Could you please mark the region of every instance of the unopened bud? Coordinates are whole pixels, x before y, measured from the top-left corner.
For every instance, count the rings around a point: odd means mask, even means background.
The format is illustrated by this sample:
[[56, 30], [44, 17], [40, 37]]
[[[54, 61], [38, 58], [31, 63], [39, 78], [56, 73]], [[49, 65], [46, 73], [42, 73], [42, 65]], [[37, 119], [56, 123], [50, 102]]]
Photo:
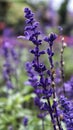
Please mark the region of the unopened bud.
[[55, 69], [53, 69], [55, 68], [51, 69], [51, 71], [54, 75], [55, 72]]
[[59, 128], [57, 124], [56, 126], [56, 130], [59, 130]]
[[53, 74], [54, 79], [56, 76], [56, 74]]
[[58, 100], [55, 98], [52, 100], [56, 102]]
[[63, 45], [64, 48], [68, 45], [64, 42]]
[[53, 83], [52, 81], [52, 87], [56, 86], [55, 85], [54, 81]]
[[62, 43], [64, 41], [64, 37], [62, 37]]
[[65, 64], [64, 60], [62, 63], [63, 67]]
[[63, 49], [61, 49], [61, 53], [63, 53]]
[[64, 115], [60, 114], [60, 120], [63, 120], [63, 116]]

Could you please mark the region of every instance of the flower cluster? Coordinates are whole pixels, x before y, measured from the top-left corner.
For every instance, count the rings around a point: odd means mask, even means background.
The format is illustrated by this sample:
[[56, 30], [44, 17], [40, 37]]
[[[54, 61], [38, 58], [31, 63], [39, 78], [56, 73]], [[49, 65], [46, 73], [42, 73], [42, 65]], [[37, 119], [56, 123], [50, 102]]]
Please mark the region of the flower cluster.
[[29, 84], [34, 88], [36, 89], [37, 85], [38, 78], [35, 72], [32, 67], [31, 63], [29, 62], [27, 62], [25, 66], [26, 69], [29, 77], [28, 81], [24, 84]]
[[73, 103], [68, 100], [68, 99], [63, 96], [60, 98], [61, 107], [62, 107], [63, 120], [66, 124], [67, 130], [73, 130]]
[[64, 83], [64, 86], [66, 95], [69, 99], [73, 99], [73, 77], [70, 77], [72, 78], [68, 81]]
[[5, 80], [6, 84], [6, 86], [10, 89], [14, 88], [13, 87], [13, 85], [11, 81], [11, 76], [13, 69], [10, 62], [9, 57], [9, 49], [7, 45], [6, 46], [6, 42], [4, 42], [2, 47], [3, 55], [4, 59], [5, 57], [5, 63], [3, 65], [3, 79]]
[[[2, 55], [4, 61], [3, 64], [2, 73], [3, 71], [2, 75], [3, 73], [3, 78], [6, 85], [8, 89], [13, 89], [14, 87], [14, 85], [12, 81], [12, 77], [14, 77], [17, 83], [17, 71], [16, 73], [18, 66], [18, 64], [20, 60], [19, 54], [15, 48], [14, 49], [14, 45], [10, 46], [8, 45], [10, 44], [4, 41], [2, 45], [1, 51], [1, 55]], [[12, 63], [13, 61], [13, 65]]]
[[[55, 86], [55, 72], [53, 60], [54, 53], [53, 51], [53, 47], [52, 49], [54, 41], [57, 37], [57, 35], [53, 33], [52, 33], [48, 36], [44, 38], [44, 41], [48, 42], [49, 47], [48, 48], [47, 50], [42, 50], [41, 52], [40, 48], [40, 44], [41, 46], [43, 42], [40, 38], [41, 37], [41, 33], [42, 32], [38, 31], [38, 25], [39, 25], [36, 21], [34, 17], [34, 15], [30, 9], [29, 8], [25, 8], [24, 13], [25, 11], [26, 25], [26, 26], [24, 30], [24, 34], [25, 38], [32, 42], [34, 45], [34, 50], [33, 48], [30, 52], [34, 55], [34, 57], [33, 61], [26, 64], [26, 68], [29, 78], [30, 76], [29, 81], [34, 88], [34, 92], [36, 93], [36, 96], [34, 100], [36, 106], [37, 105], [41, 111], [48, 112], [50, 114], [52, 123], [53, 125], [54, 130], [60, 129], [58, 130], [63, 130], [61, 125], [60, 120], [58, 116], [57, 106], [58, 103], [56, 99]], [[40, 62], [40, 56], [41, 56], [46, 53], [47, 53], [49, 58], [50, 65], [50, 69], [47, 68], [44, 64], [45, 63]], [[50, 99], [52, 97], [53, 97], [53, 102], [51, 106]], [[42, 114], [45, 115], [47, 114]]]

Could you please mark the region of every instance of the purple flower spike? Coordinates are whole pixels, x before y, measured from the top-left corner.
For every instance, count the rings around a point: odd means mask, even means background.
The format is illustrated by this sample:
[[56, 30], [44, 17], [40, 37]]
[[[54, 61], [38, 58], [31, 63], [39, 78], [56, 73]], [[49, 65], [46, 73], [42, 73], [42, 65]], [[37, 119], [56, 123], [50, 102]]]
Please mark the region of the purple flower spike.
[[[25, 30], [24, 35], [26, 31], [28, 35], [29, 33], [29, 41], [31, 41], [33, 43], [34, 47], [35, 48], [31, 50], [30, 53], [33, 54], [34, 57], [32, 62], [29, 65], [28, 63], [26, 67], [29, 77], [29, 81], [32, 86], [33, 88], [34, 86], [34, 91], [36, 95], [35, 99], [34, 100], [36, 106], [38, 106], [41, 111], [49, 112], [49, 113], [51, 117], [51, 122], [52, 120], [54, 130], [57, 130], [58, 127], [58, 130], [64, 130], [60, 128], [62, 127], [61, 126], [59, 121], [56, 107], [56, 103], [54, 101], [54, 105], [55, 107], [53, 111], [52, 106], [50, 102], [50, 99], [55, 92], [53, 91], [56, 91], [52, 88], [51, 81], [53, 85], [54, 83], [54, 79], [53, 74], [54, 76], [54, 71], [53, 71], [54, 66], [52, 56], [53, 58], [54, 53], [52, 49], [53, 43], [54, 41], [57, 37], [57, 35], [53, 33], [52, 33], [47, 37], [45, 37], [44, 41], [48, 42], [50, 44], [48, 44], [49, 46], [47, 50], [48, 58], [49, 58], [50, 66], [51, 69], [50, 70], [48, 69], [47, 68], [41, 61], [40, 63], [40, 56], [41, 56], [47, 52], [45, 50], [40, 50], [40, 46], [42, 43], [43, 42], [40, 35], [41, 35], [41, 32], [40, 32], [38, 27], [39, 25], [34, 18], [34, 15], [30, 9], [26, 8], [25, 9], [25, 14], [26, 22], [26, 26], [24, 30]], [[56, 116], [54, 120], [54, 114], [56, 111]], [[42, 100], [46, 99], [46, 102]], [[26, 34], [25, 38], [27, 36]], [[36, 77], [38, 78], [35, 78]], [[43, 119], [43, 116], [42, 117]]]

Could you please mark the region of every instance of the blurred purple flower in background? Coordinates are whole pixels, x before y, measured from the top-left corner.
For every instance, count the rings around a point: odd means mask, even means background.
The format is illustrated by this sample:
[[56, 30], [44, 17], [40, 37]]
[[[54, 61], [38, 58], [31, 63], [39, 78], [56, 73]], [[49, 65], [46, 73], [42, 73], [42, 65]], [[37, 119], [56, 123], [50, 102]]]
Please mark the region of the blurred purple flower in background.
[[28, 124], [28, 119], [29, 118], [25, 117], [23, 119], [23, 125], [26, 127]]
[[8, 130], [13, 130], [13, 128], [14, 127], [10, 126], [9, 125]]
[[67, 130], [73, 130], [73, 102], [71, 102], [66, 98], [63, 96], [61, 96], [60, 101], [62, 109], [63, 115], [63, 120], [66, 124]]
[[66, 95], [69, 99], [73, 99], [73, 77], [71, 77], [71, 79], [65, 83], [64, 84], [65, 89], [66, 93]]

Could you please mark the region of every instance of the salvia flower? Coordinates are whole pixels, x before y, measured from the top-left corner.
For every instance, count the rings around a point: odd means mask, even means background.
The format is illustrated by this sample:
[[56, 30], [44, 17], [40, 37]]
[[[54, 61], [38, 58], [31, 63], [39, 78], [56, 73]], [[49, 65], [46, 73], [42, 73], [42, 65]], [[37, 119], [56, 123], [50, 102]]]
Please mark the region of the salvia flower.
[[65, 89], [66, 95], [69, 99], [73, 99], [73, 77], [71, 77], [71, 79], [64, 83], [64, 87]]
[[[27, 40], [27, 35], [26, 35], [27, 33], [29, 37], [28, 41], [29, 40], [30, 42], [31, 40], [34, 45], [34, 50], [33, 48], [30, 52], [33, 54], [34, 58], [33, 61], [32, 61], [29, 66], [29, 64], [26, 65], [26, 69], [28, 74], [30, 78], [28, 79], [32, 86], [36, 86], [34, 87], [34, 91], [36, 94], [37, 95], [34, 100], [36, 106], [37, 105], [41, 111], [44, 111], [49, 113], [51, 117], [51, 122], [52, 120], [54, 130], [57, 130], [58, 127], [59, 130], [63, 130], [59, 121], [56, 106], [57, 108], [56, 102], [58, 101], [54, 101], [53, 103], [53, 107], [51, 106], [50, 99], [54, 93], [55, 89], [54, 91], [53, 87], [54, 89], [53, 85], [55, 84], [54, 81], [54, 65], [52, 57], [53, 57], [54, 53], [52, 49], [53, 43], [54, 41], [57, 37], [57, 35], [53, 33], [52, 33], [47, 37], [45, 37], [44, 41], [48, 42], [49, 48], [48, 46], [47, 53], [49, 57], [49, 60], [51, 68], [51, 71], [48, 69], [47, 68], [44, 64], [40, 62], [40, 56], [41, 56], [47, 52], [44, 50], [40, 51], [40, 45], [42, 45], [42, 39], [40, 39], [41, 34], [42, 34], [38, 29], [39, 24], [36, 21], [34, 17], [34, 15], [30, 9], [29, 8], [25, 8], [24, 12], [25, 12], [26, 23], [26, 27], [24, 29], [24, 35], [26, 38]], [[36, 76], [37, 74], [37, 80], [35, 80], [34, 79]], [[56, 118], [53, 117], [55, 117], [54, 115], [56, 114]], [[33, 80], [34, 81], [36, 82], [34, 84]], [[52, 88], [51, 86], [52, 83]], [[43, 100], [45, 101], [42, 101]]]
[[28, 124], [28, 119], [29, 118], [25, 117], [23, 119], [23, 125], [26, 127]]
[[42, 101], [41, 102], [39, 97], [35, 97], [34, 100], [35, 105], [39, 107], [41, 110], [41, 106], [42, 107], [44, 103]]
[[73, 128], [73, 103], [63, 96], [61, 96], [60, 101], [62, 109], [63, 115], [63, 120], [66, 124], [67, 130], [72, 130]]
[[54, 33], [49, 34], [51, 35], [45, 37], [44, 40], [44, 41], [48, 42], [51, 47], [53, 45], [53, 41], [57, 38], [57, 35]]
[[31, 86], [33, 86], [33, 88], [36, 88], [38, 85], [39, 84], [37, 75], [33, 69], [32, 67], [32, 63], [31, 62], [27, 62], [25, 66], [26, 69], [29, 77], [28, 81]]

